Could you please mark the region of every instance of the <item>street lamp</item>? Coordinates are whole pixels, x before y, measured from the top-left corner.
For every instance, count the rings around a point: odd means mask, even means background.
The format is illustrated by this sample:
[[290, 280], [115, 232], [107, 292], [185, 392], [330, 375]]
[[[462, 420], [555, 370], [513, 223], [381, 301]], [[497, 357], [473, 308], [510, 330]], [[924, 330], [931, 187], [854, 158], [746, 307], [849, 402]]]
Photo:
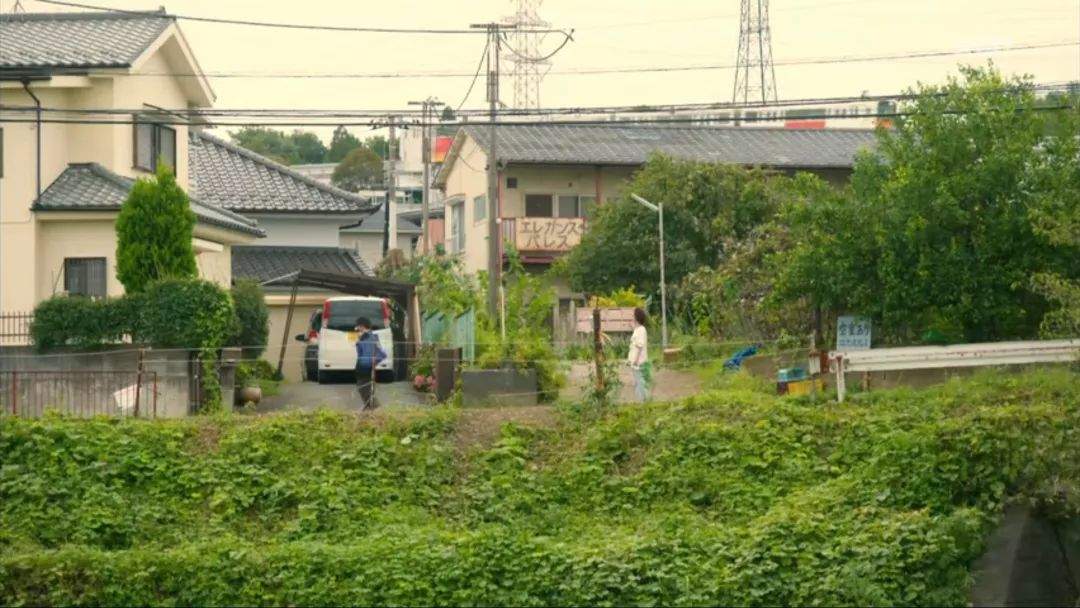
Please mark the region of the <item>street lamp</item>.
[[654, 204], [638, 195], [631, 193], [631, 197], [637, 202], [649, 209], [659, 214], [659, 244], [660, 278], [661, 310], [662, 316], [662, 348], [666, 349], [668, 345], [667, 314], [666, 303], [665, 271], [663, 215], [663, 203]]

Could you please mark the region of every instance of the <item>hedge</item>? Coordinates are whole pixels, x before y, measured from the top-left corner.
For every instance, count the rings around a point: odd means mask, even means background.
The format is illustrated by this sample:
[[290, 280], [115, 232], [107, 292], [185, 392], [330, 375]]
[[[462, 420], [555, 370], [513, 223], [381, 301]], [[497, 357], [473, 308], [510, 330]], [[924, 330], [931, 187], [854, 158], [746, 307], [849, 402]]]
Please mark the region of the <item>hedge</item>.
[[507, 425], [493, 445], [469, 450], [460, 444], [458, 411], [443, 410], [366, 420], [331, 412], [171, 421], [118, 420], [0, 419], [0, 604], [578, 605], [679, 604], [706, 605], [848, 604], [967, 605], [971, 564], [1007, 499], [1036, 500], [1062, 514], [1080, 514], [1077, 497], [1061, 492], [1080, 481], [1080, 383], [1075, 372], [1059, 371], [1014, 376], [986, 375], [924, 391], [881, 391], [837, 405], [736, 390], [709, 393], [677, 403], [624, 406], [588, 424], [566, 416], [557, 430], [533, 430]]
[[269, 311], [265, 301], [264, 292], [257, 282], [247, 279], [237, 280], [232, 289], [231, 294], [237, 319], [234, 333], [230, 340], [230, 345], [243, 347], [243, 359], [257, 359], [265, 349], [267, 342], [269, 330]]
[[96, 299], [80, 296], [68, 296], [60, 295], [43, 301], [35, 308], [30, 330], [32, 343], [40, 350], [63, 346], [70, 346], [83, 349], [96, 349], [108, 344], [121, 342], [125, 336], [131, 336], [136, 330], [137, 302], [129, 297]]

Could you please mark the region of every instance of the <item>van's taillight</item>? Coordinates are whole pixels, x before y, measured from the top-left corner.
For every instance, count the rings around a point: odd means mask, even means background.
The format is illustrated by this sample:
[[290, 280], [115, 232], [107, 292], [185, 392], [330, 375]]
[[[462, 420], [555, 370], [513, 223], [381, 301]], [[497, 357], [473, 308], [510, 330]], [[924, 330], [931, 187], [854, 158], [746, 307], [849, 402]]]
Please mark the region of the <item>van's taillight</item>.
[[318, 339], [319, 334], [318, 330], [314, 329], [309, 329], [309, 331], [307, 337], [308, 341], [314, 341]]
[[327, 328], [329, 324], [330, 315], [331, 309], [331, 301], [324, 301], [323, 307], [322, 320], [322, 327]]
[[382, 300], [383, 322], [384, 320], [383, 327], [385, 328], [389, 328], [391, 315], [390, 308], [388, 303], [386, 299]]

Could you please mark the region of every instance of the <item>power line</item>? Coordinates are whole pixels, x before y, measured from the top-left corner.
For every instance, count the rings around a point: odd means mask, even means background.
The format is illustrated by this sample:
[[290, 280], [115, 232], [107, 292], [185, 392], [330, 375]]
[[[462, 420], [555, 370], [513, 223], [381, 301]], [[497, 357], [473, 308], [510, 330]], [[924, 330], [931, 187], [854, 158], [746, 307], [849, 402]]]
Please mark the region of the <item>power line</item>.
[[490, 45], [490, 37], [485, 41], [485, 46], [482, 52], [475, 72], [468, 88], [460, 103], [457, 108], [455, 115], [462, 110], [462, 108], [468, 99], [474, 87], [483, 68], [484, 62], [487, 56]]
[[[482, 121], [470, 121], [457, 126], [490, 126], [501, 127], [538, 126], [592, 126], [616, 128], [631, 128], [637, 125], [685, 125], [692, 124], [777, 122], [781, 117], [743, 115], [739, 116], [704, 116], [647, 118], [635, 117], [620, 119], [607, 118], [603, 119], [525, 121], [500, 122]], [[289, 127], [329, 127], [334, 126], [357, 127], [385, 127], [385, 117], [377, 120], [346, 122], [270, 122], [265, 121], [215, 122], [214, 127], [251, 127], [266, 126]], [[828, 119], [833, 120], [844, 120], [874, 118], [900, 118], [919, 114], [913, 111], [897, 111], [893, 112], [878, 112], [866, 115], [837, 115], [826, 113], [799, 115], [798, 120]], [[128, 125], [145, 123], [147, 119], [86, 119], [44, 118], [39, 121], [44, 124], [75, 124]], [[1076, 105], [1058, 105], [1017, 108], [1015, 112], [1040, 112], [1076, 109]], [[994, 112], [977, 110], [945, 110], [943, 114], [961, 116], [990, 114]], [[0, 116], [0, 123], [38, 123], [36, 118], [9, 118]], [[172, 125], [189, 125], [186, 121], [171, 119], [154, 119], [155, 124]], [[408, 126], [446, 126], [443, 122], [429, 122], [413, 121]]]
[[[162, 16], [188, 21], [243, 26], [286, 29], [329, 31], [363, 33], [416, 34], [478, 34], [475, 30], [465, 29], [403, 28], [377, 27], [338, 26], [242, 20], [172, 14]], [[147, 11], [136, 11], [58, 0], [38, 0], [43, 3], [76, 8], [128, 14], [147, 15]], [[557, 33], [569, 36], [566, 32], [556, 29], [545, 29], [542, 33]]]
[[[926, 93], [892, 93], [888, 94], [785, 99], [767, 103], [755, 102], [747, 103], [713, 102], [673, 104], [653, 104], [594, 106], [569, 106], [539, 109], [502, 109], [501, 114], [511, 116], [544, 116], [606, 114], [633, 114], [720, 111], [759, 110], [799, 107], [911, 100], [926, 96]], [[250, 116], [265, 118], [280, 118], [303, 117], [330, 119], [341, 118], [359, 118], [384, 119], [389, 116], [422, 116], [422, 110], [396, 109], [310, 109], [238, 108], [174, 109], [158, 108], [151, 110], [144, 108], [71, 108], [43, 107], [41, 111], [46, 113], [84, 115], [151, 115], [169, 114], [179, 117], [204, 118]], [[1069, 92], [1076, 83], [1067, 81], [1059, 81], [1016, 86], [1004, 86], [1001, 91], [1018, 93], [1033, 92]], [[459, 108], [455, 115], [463, 117], [487, 116], [489, 109], [471, 109], [463, 110]], [[0, 111], [37, 111], [38, 107], [0, 104]]]
[[[232, 72], [203, 72], [199, 73], [183, 72], [113, 72], [108, 75], [120, 77], [232, 78], [275, 79], [359, 79], [440, 78], [475, 77], [475, 72], [398, 72], [336, 73], [265, 73], [236, 71]], [[1032, 50], [1080, 46], [1080, 40], [1012, 45], [1003, 45], [946, 50], [935, 50], [903, 53], [794, 59], [772, 62], [778, 66], [823, 65], [885, 61]], [[552, 71], [547, 74], [560, 76], [703, 71], [737, 69], [737, 64], [710, 64], [675, 66], [646, 66], [614, 68], [585, 68], [573, 70]], [[87, 73], [87, 68], [52, 69], [53, 74], [81, 75]]]

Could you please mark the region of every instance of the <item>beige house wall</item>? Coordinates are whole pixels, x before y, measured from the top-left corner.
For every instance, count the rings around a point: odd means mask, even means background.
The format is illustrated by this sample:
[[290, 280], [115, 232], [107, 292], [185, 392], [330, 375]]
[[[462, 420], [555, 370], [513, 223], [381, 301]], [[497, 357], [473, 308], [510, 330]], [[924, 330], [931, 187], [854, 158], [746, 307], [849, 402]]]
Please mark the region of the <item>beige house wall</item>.
[[487, 223], [475, 217], [473, 211], [473, 199], [478, 196], [486, 196], [487, 188], [486, 168], [487, 155], [470, 136], [465, 138], [458, 159], [454, 162], [446, 181], [444, 204], [444, 240], [447, 251], [452, 252], [453, 239], [452, 232], [452, 208], [459, 203], [463, 205], [465, 233], [464, 249], [460, 254], [466, 271], [474, 272], [487, 268]]
[[307, 333], [311, 313], [321, 307], [325, 299], [342, 294], [334, 292], [299, 293], [288, 332], [284, 332], [285, 324], [288, 314], [289, 295], [276, 293], [265, 295], [269, 311], [269, 325], [268, 346], [261, 357], [276, 367], [279, 358], [283, 335], [285, 338], [286, 349], [282, 372], [286, 381], [297, 382], [302, 380], [302, 367], [305, 344], [294, 340], [296, 335]]
[[[33, 123], [1, 123], [4, 153], [3, 175], [0, 179], [0, 312], [30, 311], [40, 299], [52, 293], [52, 284], [57, 272], [56, 257], [65, 251], [100, 251], [105, 241], [103, 222], [79, 223], [77, 229], [71, 225], [46, 225], [29, 210], [36, 196], [37, 125]], [[56, 76], [49, 80], [31, 83], [30, 88], [45, 107], [70, 109], [91, 108], [189, 108], [198, 99], [206, 100], [188, 85], [188, 91], [177, 78], [134, 78], [100, 73], [89, 76]], [[136, 178], [148, 174], [133, 167], [134, 125], [117, 125], [46, 123], [42, 125], [41, 170], [41, 187], [44, 191], [70, 163], [95, 162], [116, 173]], [[131, 71], [138, 72], [189, 72], [193, 69], [173, 27], [159, 45]], [[187, 190], [188, 185], [187, 126], [176, 125], [178, 183]], [[33, 100], [16, 81], [0, 83], [0, 105], [34, 106]], [[36, 113], [5, 111], [5, 115], [20, 119], [33, 119]], [[114, 265], [114, 246], [106, 247], [111, 269]], [[109, 293], [114, 293], [115, 272], [109, 277]], [[74, 242], [53, 242], [57, 239], [74, 239]]]

